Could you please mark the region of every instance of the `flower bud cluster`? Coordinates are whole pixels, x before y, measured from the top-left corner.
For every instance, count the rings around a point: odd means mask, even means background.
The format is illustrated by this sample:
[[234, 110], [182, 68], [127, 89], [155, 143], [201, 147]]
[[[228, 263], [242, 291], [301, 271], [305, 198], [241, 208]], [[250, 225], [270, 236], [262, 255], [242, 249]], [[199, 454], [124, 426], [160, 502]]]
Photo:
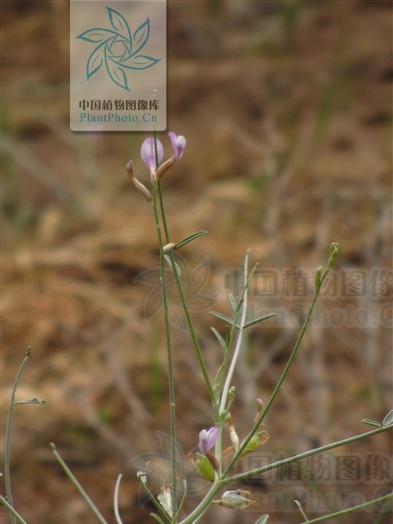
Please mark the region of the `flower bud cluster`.
[[[150, 171], [151, 182], [154, 184], [157, 179], [160, 179], [171, 166], [182, 157], [186, 144], [186, 140], [183, 136], [170, 132], [168, 135], [171, 141], [173, 149], [173, 154], [167, 161], [160, 165], [161, 162], [164, 156], [164, 149], [160, 139], [150, 138], [145, 139], [141, 147], [141, 158]], [[127, 165], [127, 173], [137, 190], [141, 192], [146, 200], [150, 203], [152, 202], [152, 197], [149, 190], [135, 177], [132, 160]]]

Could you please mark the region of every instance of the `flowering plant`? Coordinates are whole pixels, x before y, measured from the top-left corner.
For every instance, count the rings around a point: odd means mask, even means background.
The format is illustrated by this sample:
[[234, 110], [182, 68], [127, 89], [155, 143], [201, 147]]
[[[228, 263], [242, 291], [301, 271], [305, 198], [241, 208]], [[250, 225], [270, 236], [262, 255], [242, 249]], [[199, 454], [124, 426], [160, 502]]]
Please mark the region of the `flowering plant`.
[[[313, 298], [302, 328], [286, 365], [270, 397], [264, 406], [262, 399], [256, 399], [256, 414], [254, 423], [243, 440], [239, 439], [230, 409], [235, 399], [235, 388], [232, 384], [234, 372], [242, 346], [243, 335], [246, 329], [275, 315], [275, 312], [248, 322], [247, 317], [247, 293], [256, 265], [250, 272], [248, 268], [249, 253], [246, 254], [244, 264], [245, 284], [238, 302], [230, 293], [229, 300], [233, 309], [233, 319], [216, 312], [210, 312], [225, 323], [225, 338], [212, 327], [213, 332], [224, 351], [222, 363], [213, 379], [209, 375], [190, 315], [180, 276], [180, 270], [175, 258], [175, 252], [207, 232], [202, 231], [192, 234], [178, 243], [172, 242], [167, 225], [161, 186], [161, 179], [172, 166], [182, 158], [186, 144], [186, 139], [171, 132], [169, 136], [173, 149], [171, 157], [163, 163], [164, 153], [163, 145], [155, 136], [144, 141], [141, 148], [141, 158], [149, 170], [152, 186], [150, 190], [136, 178], [132, 160], [127, 165], [127, 174], [137, 189], [152, 206], [160, 254], [161, 286], [166, 337], [169, 384], [171, 477], [167, 486], [162, 486], [159, 493], [152, 493], [147, 484], [149, 465], [137, 474], [140, 484], [157, 510], [151, 517], [161, 524], [195, 524], [208, 510], [212, 504], [218, 504], [226, 508], [244, 511], [256, 505], [250, 492], [239, 489], [221, 492], [230, 484], [238, 483], [250, 476], [260, 474], [316, 454], [348, 444], [393, 428], [393, 411], [387, 414], [382, 423], [364, 419], [365, 423], [376, 427], [371, 431], [298, 454], [271, 464], [233, 474], [234, 465], [246, 454], [251, 453], [267, 442], [269, 437], [266, 431], [262, 430], [263, 422], [277, 395], [301, 345], [303, 338], [311, 319], [321, 288], [338, 254], [338, 244], [332, 242], [326, 267], [319, 266], [315, 274]], [[210, 482], [208, 492], [195, 508], [187, 516], [182, 513], [184, 502], [187, 495], [187, 478], [178, 478], [176, 463], [176, 424], [174, 376], [169, 317], [166, 262], [173, 273], [192, 342], [211, 403], [211, 419], [215, 423], [208, 429], [202, 429], [199, 434], [198, 453], [191, 458], [198, 474]], [[17, 376], [12, 394], [6, 434], [5, 456], [6, 498], [0, 495], [0, 501], [9, 511], [12, 524], [27, 524], [13, 507], [9, 470], [10, 431], [15, 392], [20, 374], [28, 356], [29, 352]], [[107, 523], [52, 445], [56, 458], [102, 524]], [[393, 497], [391, 493], [373, 501], [348, 508], [344, 511], [309, 521], [298, 501], [299, 509], [305, 522], [314, 523], [366, 507], [376, 502], [389, 502]], [[117, 524], [122, 524], [118, 506], [118, 496], [121, 474], [115, 486], [114, 509]], [[228, 431], [232, 446], [226, 450], [222, 450], [223, 431]], [[267, 514], [259, 517], [255, 524], [264, 524], [268, 518]], [[179, 495], [179, 483], [183, 487], [181, 501]], [[223, 459], [229, 453], [233, 453], [226, 463]], [[40, 402], [35, 399], [27, 402]]]

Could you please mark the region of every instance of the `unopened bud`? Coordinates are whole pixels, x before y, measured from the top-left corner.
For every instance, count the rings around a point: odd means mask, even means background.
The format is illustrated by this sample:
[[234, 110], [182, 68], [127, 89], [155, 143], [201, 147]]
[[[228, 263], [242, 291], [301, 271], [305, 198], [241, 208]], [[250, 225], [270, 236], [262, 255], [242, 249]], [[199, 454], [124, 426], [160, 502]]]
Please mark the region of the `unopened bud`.
[[242, 490], [236, 490], [234, 491], [227, 491], [222, 495], [222, 499], [217, 501], [213, 501], [213, 503], [221, 505], [228, 508], [238, 509], [240, 510], [249, 508], [255, 505], [256, 501], [253, 501], [247, 497], [251, 496], [250, 492]]
[[257, 422], [259, 415], [263, 409], [264, 407], [264, 405], [261, 399], [257, 399], [256, 402], [256, 406], [257, 412], [254, 421], [254, 425]]
[[168, 169], [174, 165], [175, 161], [174, 157], [171, 157], [171, 158], [162, 164], [158, 169], [156, 173], [156, 177], [159, 179], [162, 178], [162, 177]]
[[328, 270], [331, 269], [331, 268], [338, 253], [338, 243], [332, 243], [330, 247], [330, 257], [328, 263], [328, 267], [327, 265]]
[[232, 416], [231, 416], [228, 423], [229, 425], [230, 439], [233, 445], [233, 448], [235, 452], [237, 452], [239, 448], [239, 442], [240, 444], [239, 438], [236, 432], [233, 422]]
[[206, 457], [209, 461], [215, 471], [218, 471], [219, 469], [219, 464], [217, 459], [214, 454], [210, 451], [206, 453]]
[[127, 172], [128, 176], [138, 191], [141, 192], [147, 202], [151, 203], [152, 201], [152, 197], [149, 191], [143, 184], [139, 182], [135, 176], [133, 168], [133, 161], [132, 163], [131, 159], [127, 165]]
[[315, 274], [314, 285], [317, 289], [320, 286], [323, 269], [323, 266], [318, 266], [318, 267]]

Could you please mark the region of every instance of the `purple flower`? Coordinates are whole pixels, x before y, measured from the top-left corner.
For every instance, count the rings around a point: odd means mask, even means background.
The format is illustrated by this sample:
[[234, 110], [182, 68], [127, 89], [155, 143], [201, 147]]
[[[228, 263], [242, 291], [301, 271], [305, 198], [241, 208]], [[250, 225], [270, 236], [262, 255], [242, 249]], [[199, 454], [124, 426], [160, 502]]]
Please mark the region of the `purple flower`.
[[218, 433], [218, 429], [214, 427], [212, 427], [208, 430], [202, 430], [199, 435], [199, 448], [202, 454], [206, 455], [214, 445], [215, 445]]
[[[155, 177], [156, 173], [156, 159], [154, 142], [154, 138], [147, 138], [143, 143], [141, 149], [141, 157], [143, 161], [150, 170], [152, 181]], [[164, 155], [164, 151], [161, 143], [157, 138], [157, 151], [158, 163], [160, 163]]]
[[171, 140], [174, 152], [174, 159], [175, 161], [179, 160], [182, 156], [186, 145], [186, 141], [185, 137], [180, 135], [178, 136], [174, 133], [169, 131], [168, 135]]

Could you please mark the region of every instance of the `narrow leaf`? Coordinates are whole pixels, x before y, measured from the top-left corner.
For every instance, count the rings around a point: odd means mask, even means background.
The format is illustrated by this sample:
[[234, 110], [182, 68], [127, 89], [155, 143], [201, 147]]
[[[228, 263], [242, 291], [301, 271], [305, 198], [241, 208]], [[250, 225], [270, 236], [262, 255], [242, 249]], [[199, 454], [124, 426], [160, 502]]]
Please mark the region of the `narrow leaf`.
[[278, 314], [277, 313], [274, 313], [261, 317], [250, 322], [244, 325], [244, 329], [253, 325], [257, 323], [261, 322], [274, 316]]
[[382, 425], [384, 427], [388, 426], [392, 424], [393, 424], [393, 410], [391, 410], [385, 417], [383, 420]]
[[229, 299], [233, 309], [235, 312], [237, 309], [237, 307], [236, 302], [233, 295], [231, 294], [233, 293], [229, 293]]
[[158, 515], [151, 513], [150, 516], [152, 516], [155, 520], [161, 524], [165, 524]]
[[202, 230], [187, 237], [182, 240], [178, 243], [177, 243], [173, 249], [174, 251], [182, 247], [193, 240], [207, 233], [207, 231], [203, 230]]
[[361, 422], [362, 422], [369, 425], [379, 427], [381, 427], [381, 424], [373, 420], [367, 419], [362, 419]]
[[47, 401], [43, 400], [39, 401], [38, 399], [34, 398], [32, 399], [22, 400], [14, 402], [14, 405], [21, 404], [32, 404], [45, 405]]
[[265, 524], [267, 521], [269, 517], [270, 516], [266, 514], [262, 516], [254, 523], [257, 524]]
[[[210, 311], [209, 313], [218, 318], [232, 325], [234, 324], [233, 320], [230, 319], [224, 315], [216, 312]], [[239, 327], [237, 326], [236, 326], [237, 328]]]
[[226, 344], [224, 340], [218, 331], [213, 327], [209, 328], [211, 329], [217, 338], [221, 345], [224, 349], [226, 348]]

